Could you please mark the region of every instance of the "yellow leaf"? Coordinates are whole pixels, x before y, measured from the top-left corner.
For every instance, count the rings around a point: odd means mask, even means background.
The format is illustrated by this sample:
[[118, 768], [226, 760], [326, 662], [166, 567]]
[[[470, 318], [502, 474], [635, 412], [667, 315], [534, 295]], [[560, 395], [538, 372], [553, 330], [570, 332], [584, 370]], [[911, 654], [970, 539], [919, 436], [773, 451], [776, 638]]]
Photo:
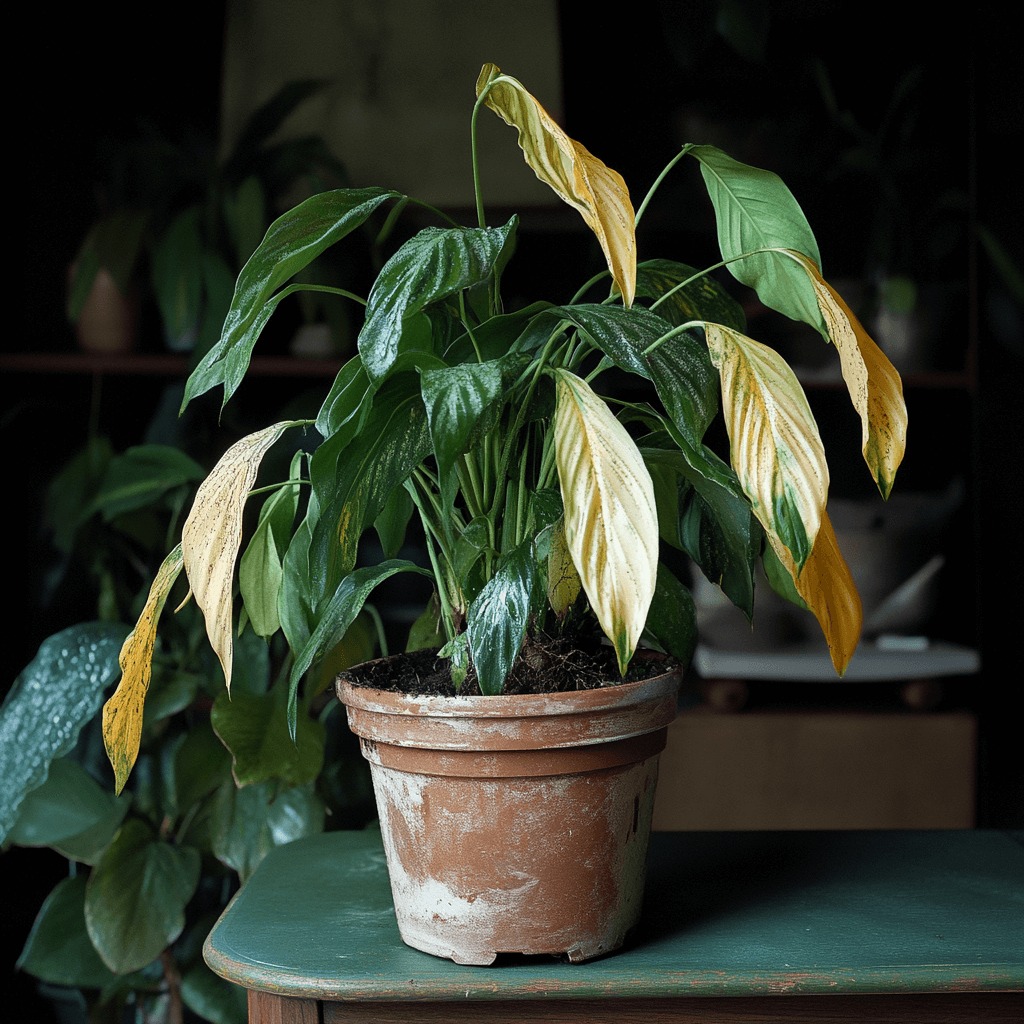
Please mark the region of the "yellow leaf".
[[756, 516], [769, 536], [785, 545], [798, 568], [802, 565], [812, 550], [827, 500], [829, 472], [820, 435], [805, 394], [791, 368], [776, 351], [720, 324], [704, 323], [711, 358], [720, 373], [724, 419], [730, 442], [731, 462]]
[[234, 571], [242, 536], [244, 506], [265, 454], [292, 422], [285, 421], [248, 435], [229, 448], [199, 487], [192, 507], [183, 527], [182, 542], [184, 565], [191, 589], [205, 620], [208, 637], [224, 671], [226, 686], [230, 689], [233, 655], [233, 609]]
[[840, 677], [844, 674], [860, 640], [863, 622], [862, 602], [849, 567], [841, 553], [835, 533], [827, 513], [822, 513], [820, 528], [812, 552], [799, 573], [787, 550], [773, 540], [773, 547], [781, 562], [790, 573], [799, 594], [818, 621], [827, 642], [834, 667]]
[[562, 618], [576, 600], [581, 589], [581, 581], [574, 564], [566, 542], [563, 522], [559, 521], [552, 530], [547, 567], [547, 594], [550, 606], [558, 618]]
[[862, 423], [862, 454], [883, 497], [888, 498], [905, 451], [908, 417], [899, 374], [888, 358], [868, 334], [838, 293], [822, 278], [816, 265], [803, 254], [789, 252], [805, 269], [814, 287], [818, 303], [833, 342], [839, 353], [842, 371], [850, 397]]
[[653, 482], [636, 444], [605, 403], [584, 380], [561, 368], [555, 370], [556, 398], [554, 421], [555, 454], [563, 501], [565, 539], [584, 590], [602, 630], [616, 649], [620, 671], [624, 673], [645, 625], [657, 580], [659, 534]]
[[183, 562], [180, 543], [164, 560], [150, 588], [146, 603], [135, 626], [126, 639], [119, 654], [119, 663], [122, 673], [117, 688], [104, 705], [102, 713], [102, 730], [105, 748], [115, 774], [115, 792], [120, 794], [138, 757], [145, 699], [151, 681], [152, 663], [158, 621], [170, 590], [180, 574]]
[[515, 78], [505, 75], [494, 64], [484, 64], [477, 81], [476, 92], [478, 97], [486, 90], [484, 103], [507, 123], [518, 130], [518, 139], [527, 163], [541, 181], [548, 185], [564, 201], [578, 211], [598, 239], [613, 279], [627, 307], [633, 304], [636, 282], [635, 217], [627, 186], [621, 176], [564, 133], [544, 108]]

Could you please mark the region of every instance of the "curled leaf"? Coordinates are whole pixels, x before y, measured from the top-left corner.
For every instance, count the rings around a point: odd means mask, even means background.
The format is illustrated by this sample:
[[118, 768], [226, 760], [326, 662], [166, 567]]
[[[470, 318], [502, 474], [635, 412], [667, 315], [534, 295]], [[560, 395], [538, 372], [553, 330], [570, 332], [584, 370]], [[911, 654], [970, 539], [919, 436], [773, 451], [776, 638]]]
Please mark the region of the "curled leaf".
[[623, 178], [563, 131], [544, 108], [515, 78], [505, 75], [494, 64], [484, 64], [477, 81], [476, 92], [478, 97], [485, 92], [484, 103], [508, 124], [518, 129], [519, 141], [527, 163], [541, 181], [548, 185], [565, 202], [577, 210], [598, 239], [613, 279], [627, 307], [632, 305], [636, 287], [635, 214]]
[[230, 689], [233, 655], [232, 630], [234, 569], [241, 541], [245, 501], [255, 481], [263, 456], [293, 421], [284, 421], [246, 436], [230, 447], [200, 486], [182, 531], [182, 547], [184, 568], [197, 604], [203, 614], [210, 643], [223, 668], [226, 686]]
[[805, 394], [791, 368], [775, 350], [724, 326], [706, 322], [705, 329], [710, 355], [721, 376], [722, 410], [729, 438], [732, 465], [759, 521], [770, 536], [779, 540], [788, 549], [799, 570], [811, 552], [827, 499], [829, 473], [822, 442]]
[[891, 362], [869, 335], [841, 297], [822, 277], [817, 266], [805, 256], [795, 252], [790, 254], [806, 271], [811, 281], [830, 336], [839, 353], [842, 372], [852, 402], [862, 422], [862, 453], [883, 498], [888, 498], [894, 483], [895, 475], [905, 453], [908, 418], [899, 374]]
[[144, 703], [151, 680], [152, 664], [158, 621], [168, 594], [179, 576], [183, 565], [182, 547], [180, 543], [163, 561], [152, 584], [144, 607], [135, 626], [123, 643], [119, 656], [122, 675], [114, 692], [104, 705], [102, 713], [102, 730], [105, 748], [115, 775], [115, 792], [120, 794], [137, 758], [140, 744]]

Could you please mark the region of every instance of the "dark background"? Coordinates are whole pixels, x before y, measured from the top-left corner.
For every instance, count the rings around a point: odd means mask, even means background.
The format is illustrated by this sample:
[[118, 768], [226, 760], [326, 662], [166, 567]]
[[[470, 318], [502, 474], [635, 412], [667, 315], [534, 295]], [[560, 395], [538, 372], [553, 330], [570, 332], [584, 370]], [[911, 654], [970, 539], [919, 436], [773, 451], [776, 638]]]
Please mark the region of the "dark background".
[[[643, 192], [666, 161], [665, 125], [689, 110], [731, 125], [742, 157], [779, 171], [802, 202], [825, 257], [825, 276], [856, 272], [864, 258], [860, 240], [873, 197], [869, 189], [845, 190], [826, 173], [837, 146], [813, 86], [810, 58], [826, 60], [840, 93], [866, 124], [876, 120], [905, 69], [920, 64], [926, 73], [921, 136], [929, 141], [920, 189], [963, 188], [972, 196], [979, 219], [995, 225], [1020, 259], [1021, 215], [1019, 160], [1021, 101], [1018, 41], [988, 4], [973, 4], [924, 20], [899, 4], [774, 3], [764, 58], [737, 55], [713, 29], [712, 4], [636, 1], [603, 15], [563, 4], [564, 128]], [[140, 114], [217, 126], [224, 4], [212, 2], [109, 10], [68, 8], [50, 21], [30, 12], [25, 28], [10, 31], [11, 48], [32, 56], [12, 85], [13, 136], [6, 150], [17, 234], [8, 238], [8, 256], [20, 266], [19, 321], [8, 324], [0, 351], [69, 351], [74, 345], [63, 312], [63, 274], [93, 211], [89, 182], [99, 138], [131, 133]], [[910, 427], [906, 482], [928, 484], [963, 459], [971, 497], [955, 542], [956, 592], [947, 595], [943, 613], [952, 637], [980, 648], [983, 666], [969, 699], [980, 720], [978, 823], [980, 827], [1023, 828], [1017, 641], [1021, 626], [1021, 337], [989, 312], [1003, 297], [994, 275], [966, 242], [954, 252], [955, 273], [970, 283], [970, 315], [952, 351], [970, 354], [973, 394], [938, 389], [916, 398], [941, 428], [920, 434]], [[77, 619], [76, 608], [53, 609], [44, 615], [23, 597], [37, 571], [32, 498], [56, 459], [81, 439], [66, 436], [66, 423], [75, 422], [57, 385], [4, 372], [2, 435], [10, 472], [4, 491], [9, 564], [7, 607], [15, 609], [6, 637], [4, 692], [47, 634]], [[42, 898], [63, 871], [63, 860], [45, 851], [14, 850], [0, 855], [5, 961], [12, 966]], [[24, 1000], [25, 1012], [6, 1019], [48, 1022], [46, 1004], [36, 1004], [32, 980], [13, 974], [0, 1007]], [[683, 205], [645, 229], [651, 239], [693, 231], [691, 212]], [[130, 437], [133, 412], [122, 408], [119, 430]]]

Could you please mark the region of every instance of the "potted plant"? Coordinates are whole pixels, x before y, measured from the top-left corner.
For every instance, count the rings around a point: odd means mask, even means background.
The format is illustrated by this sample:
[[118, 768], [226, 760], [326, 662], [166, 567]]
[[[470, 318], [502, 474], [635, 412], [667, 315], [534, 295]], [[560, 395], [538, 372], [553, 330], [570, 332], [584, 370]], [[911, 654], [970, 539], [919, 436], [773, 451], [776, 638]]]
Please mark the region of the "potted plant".
[[109, 147], [102, 184], [97, 190], [98, 217], [89, 227], [70, 270], [67, 312], [84, 348], [113, 348], [117, 344], [108, 325], [97, 338], [90, 330], [104, 296], [115, 303], [106, 323], [127, 326], [129, 334], [120, 344], [133, 348], [145, 301], [153, 304], [167, 345], [172, 349], [205, 351], [219, 335], [237, 273], [260, 240], [271, 220], [297, 198], [347, 180], [344, 166], [316, 135], [277, 139], [277, 134], [290, 114], [325, 85], [323, 80], [289, 81], [253, 112], [225, 155], [218, 153], [219, 140], [193, 127], [175, 133], [157, 124], [144, 123], [136, 136]]
[[[133, 770], [160, 611], [182, 573], [233, 693], [238, 643], [254, 634], [285, 646], [287, 694], [280, 711], [297, 737], [329, 656], [376, 590], [401, 575], [429, 581], [431, 595], [409, 648], [339, 675], [337, 690], [372, 768], [402, 938], [411, 945], [464, 962], [487, 963], [499, 952], [563, 953], [579, 961], [620, 946], [637, 916], [659, 751], [695, 641], [693, 605], [683, 573], [687, 557], [749, 615], [758, 563], [776, 590], [815, 614], [841, 676], [859, 643], [862, 615], [856, 589], [826, 512], [830, 471], [813, 415], [795, 374], [775, 351], [746, 336], [743, 308], [729, 289], [752, 289], [761, 303], [834, 345], [861, 427], [863, 458], [884, 499], [904, 454], [906, 419], [900, 376], [823, 277], [814, 236], [794, 196], [774, 173], [737, 162], [714, 146], [687, 144], [677, 150], [636, 210], [622, 177], [565, 134], [520, 82], [485, 63], [477, 81], [472, 127], [486, 107], [516, 129], [526, 162], [584, 220], [604, 257], [566, 296], [506, 308], [500, 284], [513, 267], [518, 217], [490, 226], [478, 180], [477, 224], [466, 226], [385, 188], [338, 189], [311, 196], [275, 221], [241, 272], [220, 338], [188, 377], [183, 406], [220, 387], [222, 408], [242, 385], [253, 347], [281, 300], [304, 288], [298, 276], [318, 256], [372, 223], [393, 249], [365, 298], [334, 289], [365, 308], [356, 351], [334, 378], [315, 420], [273, 422], [230, 446], [200, 486], [180, 536], [153, 583], [147, 606], [121, 652], [122, 678], [103, 708], [104, 738], [120, 792]], [[666, 176], [698, 167], [716, 219], [720, 254], [701, 270], [677, 260], [638, 257], [636, 228]], [[297, 434], [288, 474], [267, 480], [267, 453]], [[612, 782], [607, 817], [587, 795], [598, 775]], [[423, 559], [399, 557], [407, 536], [419, 535]], [[401, 833], [412, 840], [419, 860], [401, 861]], [[561, 790], [586, 811], [581, 815], [553, 801]], [[476, 849], [499, 871], [495, 879], [469, 855]], [[426, 787], [448, 772], [453, 779], [442, 795]], [[541, 823], [564, 825], [554, 838], [540, 834]], [[493, 814], [498, 797], [525, 800]], [[596, 839], [595, 851], [559, 844]], [[486, 818], [500, 829], [497, 839], [481, 832]], [[554, 904], [577, 915], [555, 922]], [[418, 210], [433, 222], [402, 221]]]

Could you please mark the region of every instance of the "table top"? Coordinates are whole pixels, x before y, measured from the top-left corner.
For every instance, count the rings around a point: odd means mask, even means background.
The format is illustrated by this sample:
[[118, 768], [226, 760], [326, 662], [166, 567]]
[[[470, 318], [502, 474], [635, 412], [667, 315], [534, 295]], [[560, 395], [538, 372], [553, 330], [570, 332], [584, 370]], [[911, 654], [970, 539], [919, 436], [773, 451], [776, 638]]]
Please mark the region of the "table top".
[[371, 827], [364, 831], [336, 831], [309, 837], [272, 850], [226, 909], [206, 941], [205, 960], [217, 974], [244, 987], [284, 995], [331, 1000], [403, 1000], [653, 997], [826, 993], [836, 994], [1024, 991], [1024, 832], [992, 830], [784, 832], [656, 832], [651, 836], [645, 904], [641, 922], [622, 951], [578, 965], [552, 957], [500, 957], [493, 967], [464, 967], [406, 946], [398, 936], [380, 833]]

